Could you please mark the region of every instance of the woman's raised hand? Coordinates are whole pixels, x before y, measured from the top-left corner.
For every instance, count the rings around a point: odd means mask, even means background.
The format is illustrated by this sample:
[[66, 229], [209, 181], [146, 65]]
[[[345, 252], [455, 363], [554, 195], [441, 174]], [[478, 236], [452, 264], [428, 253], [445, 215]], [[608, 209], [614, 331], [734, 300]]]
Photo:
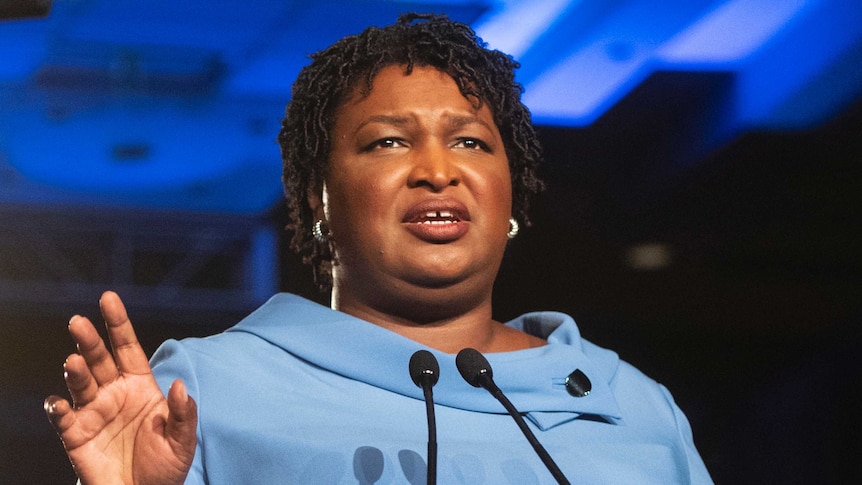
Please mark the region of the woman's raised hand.
[[70, 355], [65, 362], [65, 378], [73, 403], [56, 396], [49, 396], [45, 401], [45, 409], [60, 438], [82, 484], [182, 484], [190, 468], [195, 450], [197, 413], [195, 401], [187, 394], [184, 384], [178, 380], [173, 383], [166, 399], [159, 388], [121, 300], [114, 292], [105, 292], [99, 302], [113, 353], [109, 352], [93, 325], [87, 318], [76, 316], [70, 320], [69, 330], [77, 345], [79, 353]]

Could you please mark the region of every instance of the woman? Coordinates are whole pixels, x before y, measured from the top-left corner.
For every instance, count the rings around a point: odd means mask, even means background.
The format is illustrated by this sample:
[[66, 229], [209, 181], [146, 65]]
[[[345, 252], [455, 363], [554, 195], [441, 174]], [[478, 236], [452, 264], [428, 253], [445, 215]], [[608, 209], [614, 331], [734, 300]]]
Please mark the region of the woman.
[[[68, 326], [81, 352], [67, 358], [66, 377], [74, 405], [52, 395], [45, 405], [82, 483], [424, 483], [426, 426], [423, 394], [407, 374], [407, 363], [415, 350], [429, 349], [441, 364], [436, 389], [440, 483], [552, 483], [553, 479], [495, 399], [461, 380], [452, 355], [469, 346], [487, 354], [501, 387], [529, 421], [563, 473], [574, 483], [710, 483], [709, 477], [693, 445], [688, 423], [666, 390], [608, 352], [581, 339], [570, 317], [550, 312], [526, 315], [504, 325], [492, 320], [491, 291], [508, 239], [517, 235], [518, 220], [526, 224], [529, 199], [542, 188], [534, 173], [540, 151], [512, 71], [518, 66], [507, 55], [485, 49], [470, 28], [441, 17], [407, 15], [394, 25], [345, 38], [319, 54], [297, 79], [281, 133], [285, 186], [293, 216], [293, 244], [314, 266], [318, 283], [333, 290], [331, 310], [293, 295], [279, 294], [232, 329], [210, 338], [166, 342], [152, 358], [152, 372], [117, 295], [107, 292], [100, 301], [114, 352], [112, 357], [88, 320], [76, 315]], [[578, 370], [586, 388], [567, 391], [566, 377]]]

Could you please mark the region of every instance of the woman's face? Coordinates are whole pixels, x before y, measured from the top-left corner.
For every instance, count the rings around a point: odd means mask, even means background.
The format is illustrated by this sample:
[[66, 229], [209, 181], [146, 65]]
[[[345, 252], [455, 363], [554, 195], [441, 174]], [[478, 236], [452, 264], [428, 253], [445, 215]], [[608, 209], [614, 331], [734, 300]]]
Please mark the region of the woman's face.
[[502, 140], [487, 105], [479, 109], [461, 94], [452, 78], [435, 68], [419, 67], [406, 76], [403, 66], [389, 66], [376, 75], [369, 97], [354, 96], [339, 109], [334, 125], [331, 154], [323, 191], [322, 206], [314, 195], [310, 200], [329, 223], [338, 262], [334, 272], [335, 291], [347, 301], [383, 308], [434, 296], [468, 298], [490, 305], [491, 290], [506, 245], [512, 201], [509, 165]]

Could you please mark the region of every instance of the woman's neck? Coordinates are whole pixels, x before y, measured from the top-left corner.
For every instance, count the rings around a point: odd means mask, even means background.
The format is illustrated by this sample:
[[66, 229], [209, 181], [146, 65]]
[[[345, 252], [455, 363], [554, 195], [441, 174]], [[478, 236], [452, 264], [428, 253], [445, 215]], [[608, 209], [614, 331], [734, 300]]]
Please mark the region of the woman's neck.
[[430, 312], [421, 313], [421, 306], [413, 306], [406, 312], [383, 311], [370, 305], [355, 301], [333, 292], [332, 308], [343, 312], [387, 329], [423, 345], [447, 353], [454, 354], [467, 347], [471, 347], [484, 353], [513, 351], [545, 345], [547, 341], [496, 322], [492, 317], [490, 298], [465, 311], [453, 312], [449, 314], [439, 313], [432, 319], [409, 317], [418, 311], [425, 316]]

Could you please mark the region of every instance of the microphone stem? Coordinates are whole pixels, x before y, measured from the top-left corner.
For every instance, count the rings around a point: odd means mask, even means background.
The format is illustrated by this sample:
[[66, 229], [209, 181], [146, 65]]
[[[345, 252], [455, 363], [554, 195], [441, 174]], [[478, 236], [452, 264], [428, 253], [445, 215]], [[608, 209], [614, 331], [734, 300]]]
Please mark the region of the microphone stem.
[[424, 385], [423, 389], [425, 400], [428, 425], [427, 466], [427, 485], [436, 485], [437, 459], [437, 451], [436, 424], [433, 397], [432, 389], [430, 385]]
[[481, 385], [487, 389], [505, 408], [512, 417], [535, 451], [550, 472], [560, 485], [570, 485], [570, 483], [545, 449], [538, 440], [521, 415], [490, 377], [483, 376]]

